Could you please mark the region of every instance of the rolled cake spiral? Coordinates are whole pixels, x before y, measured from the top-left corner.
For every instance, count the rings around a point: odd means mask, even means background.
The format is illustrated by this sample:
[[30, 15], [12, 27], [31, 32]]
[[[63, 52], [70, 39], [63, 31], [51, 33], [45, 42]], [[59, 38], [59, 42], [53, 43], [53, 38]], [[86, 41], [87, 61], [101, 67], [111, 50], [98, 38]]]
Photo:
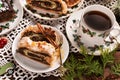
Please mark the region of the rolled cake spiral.
[[65, 2], [61, 0], [26, 0], [28, 5], [32, 8], [38, 11], [46, 11], [47, 13], [60, 14], [66, 14], [67, 12], [67, 6]]

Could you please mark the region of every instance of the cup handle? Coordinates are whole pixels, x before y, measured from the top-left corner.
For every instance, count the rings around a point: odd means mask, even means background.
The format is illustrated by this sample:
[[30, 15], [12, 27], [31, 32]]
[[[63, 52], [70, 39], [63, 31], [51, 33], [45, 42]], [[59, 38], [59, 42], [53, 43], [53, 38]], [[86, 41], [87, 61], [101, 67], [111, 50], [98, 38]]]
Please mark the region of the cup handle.
[[118, 28], [114, 28], [110, 31], [109, 38], [115, 39], [114, 40], [120, 44], [120, 29]]

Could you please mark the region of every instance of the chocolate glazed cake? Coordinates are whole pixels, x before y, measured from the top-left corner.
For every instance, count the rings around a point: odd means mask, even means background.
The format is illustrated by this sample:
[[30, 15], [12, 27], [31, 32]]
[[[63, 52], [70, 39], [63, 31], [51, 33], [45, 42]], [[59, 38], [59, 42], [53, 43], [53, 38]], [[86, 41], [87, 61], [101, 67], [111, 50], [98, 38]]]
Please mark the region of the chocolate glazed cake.
[[11, 0], [0, 0], [0, 22], [3, 22], [11, 20], [15, 15], [15, 12], [12, 5], [11, 3], [10, 5], [11, 1]]

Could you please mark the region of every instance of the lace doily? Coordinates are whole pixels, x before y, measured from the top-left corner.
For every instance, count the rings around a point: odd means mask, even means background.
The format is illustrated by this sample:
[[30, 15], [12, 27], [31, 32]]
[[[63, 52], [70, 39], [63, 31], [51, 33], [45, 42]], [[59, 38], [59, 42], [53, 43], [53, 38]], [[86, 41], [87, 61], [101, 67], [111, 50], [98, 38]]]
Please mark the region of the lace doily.
[[[8, 44], [2, 49], [0, 49], [0, 58], [2, 58], [2, 60], [7, 60], [9, 63], [9, 61], [15, 63], [15, 67], [14, 72], [12, 75], [5, 74], [1, 76], [0, 75], [0, 80], [4, 80], [2, 79], [7, 80], [34, 80], [34, 78], [40, 76], [44, 77], [52, 75], [55, 76], [59, 76], [63, 75], [61, 74], [59, 69], [57, 69], [53, 71], [45, 73], [40, 73], [40, 74], [27, 71], [15, 62], [13, 58], [11, 50], [12, 50], [12, 44], [17, 34], [24, 28], [28, 25], [32, 24], [32, 21], [40, 22], [39, 23], [53, 26], [58, 25], [62, 25], [57, 27], [60, 31], [64, 33], [67, 38], [66, 34], [65, 29], [66, 22], [68, 18], [65, 18], [57, 20], [45, 20], [36, 18], [36, 17], [29, 14], [25, 11], [24, 14], [23, 19], [16, 28], [9, 33], [3, 36], [6, 36], [9, 40]], [[104, 2], [105, 0], [104, 1], [100, 0], [86, 0], [85, 2], [84, 0], [82, 7], [80, 8], [83, 8], [89, 5], [96, 4], [100, 4], [106, 6], [111, 9], [113, 9], [113, 8], [117, 1], [115, 0], [111, 0], [111, 2], [110, 3], [106, 3]], [[78, 52], [76, 48], [74, 48], [70, 43], [70, 53], [74, 53]]]

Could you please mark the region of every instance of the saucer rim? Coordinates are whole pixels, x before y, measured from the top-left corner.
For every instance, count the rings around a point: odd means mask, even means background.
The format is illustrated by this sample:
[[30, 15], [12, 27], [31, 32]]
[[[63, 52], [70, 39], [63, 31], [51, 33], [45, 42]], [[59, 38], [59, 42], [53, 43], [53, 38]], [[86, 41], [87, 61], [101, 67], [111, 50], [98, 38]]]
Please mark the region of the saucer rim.
[[[66, 23], [66, 27], [65, 28], [66, 28], [66, 33], [69, 40], [70, 42], [74, 47], [77, 48], [77, 50], [79, 50], [80, 53], [80, 47], [77, 45], [77, 42], [74, 41], [74, 38], [73, 35], [75, 32], [73, 30], [72, 31], [70, 27], [72, 27], [72, 22], [73, 20], [81, 20], [81, 14], [82, 14], [82, 12], [84, 9], [82, 9], [78, 11], [73, 13], [73, 14], [71, 14], [71, 16], [68, 19]], [[101, 53], [99, 53], [99, 50], [96, 50], [94, 53], [89, 52], [88, 54], [90, 54], [90, 55], [99, 56], [101, 55]], [[112, 48], [112, 50], [114, 50], [114, 48], [116, 48], [117, 47], [117, 42], [114, 41], [114, 43], [111, 43], [114, 44], [114, 47]], [[119, 26], [119, 24], [117, 23], [117, 21], [115, 22], [115, 26]], [[110, 47], [111, 47], [112, 45], [109, 47], [108, 48], [111, 49]], [[104, 48], [106, 45], [104, 45]], [[79, 18], [78, 15], [79, 15]], [[107, 47], [106, 47], [107, 48]]]

